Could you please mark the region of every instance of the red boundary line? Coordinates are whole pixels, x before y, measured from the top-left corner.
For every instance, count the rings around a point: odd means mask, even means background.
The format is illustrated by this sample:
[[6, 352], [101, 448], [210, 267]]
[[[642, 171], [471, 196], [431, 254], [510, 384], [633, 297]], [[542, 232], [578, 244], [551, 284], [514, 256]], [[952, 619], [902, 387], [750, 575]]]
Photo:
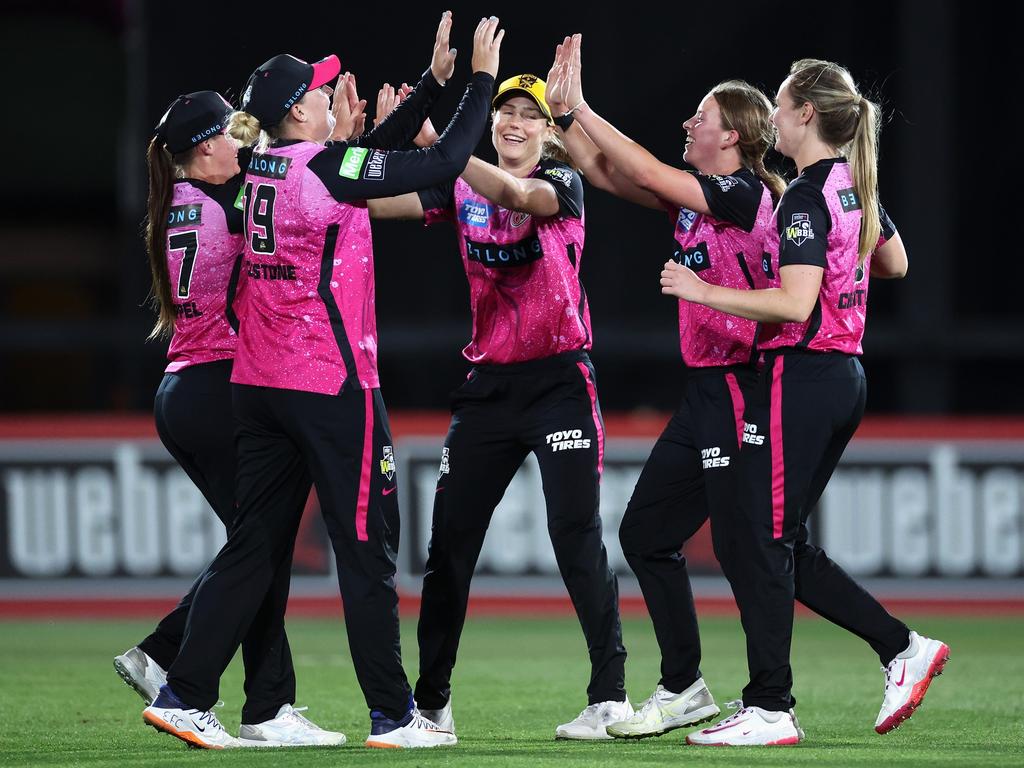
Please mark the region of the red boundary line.
[[[136, 597], [128, 599], [120, 598], [0, 599], [0, 619], [110, 619], [157, 618], [173, 608], [177, 601], [166, 597]], [[900, 598], [882, 600], [893, 613], [935, 614], [962, 616], [1024, 616], [1024, 598]], [[470, 599], [469, 614], [480, 616], [504, 616], [524, 618], [572, 615], [572, 604], [566, 596], [482, 596]], [[340, 597], [294, 597], [289, 600], [288, 615], [292, 617], [340, 617], [342, 613]], [[738, 615], [732, 597], [714, 597], [696, 599], [698, 613], [702, 615], [729, 616]], [[646, 608], [641, 597], [628, 596], [619, 599], [622, 614], [633, 617], [646, 615]], [[403, 617], [415, 617], [419, 610], [419, 596], [401, 595], [400, 610]], [[798, 604], [797, 614], [812, 615], [810, 611]]]
[[[145, 414], [83, 414], [9, 415], [0, 417], [0, 439], [80, 439], [157, 438], [152, 417]], [[865, 419], [855, 436], [860, 439], [908, 439], [1017, 440], [1024, 439], [1024, 418], [1014, 415], [996, 417], [962, 417], [948, 418], [876, 417]], [[670, 417], [668, 412], [638, 415], [623, 413], [604, 413], [606, 436], [611, 439], [634, 437], [652, 438], [660, 434]], [[399, 437], [426, 436], [443, 436], [449, 427], [449, 415], [438, 411], [398, 411], [390, 414], [393, 435]]]

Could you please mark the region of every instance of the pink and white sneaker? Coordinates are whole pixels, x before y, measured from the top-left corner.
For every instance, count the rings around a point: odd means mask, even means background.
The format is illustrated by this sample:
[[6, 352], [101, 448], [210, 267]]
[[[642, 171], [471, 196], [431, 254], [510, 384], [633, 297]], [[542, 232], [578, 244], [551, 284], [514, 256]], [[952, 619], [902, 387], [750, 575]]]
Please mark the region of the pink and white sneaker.
[[921, 636], [911, 630], [909, 647], [886, 666], [881, 668], [886, 678], [883, 703], [875, 724], [875, 731], [881, 735], [892, 731], [912, 716], [917, 707], [921, 704], [933, 678], [941, 674], [949, 658], [949, 646], [939, 641]]
[[727, 707], [739, 711], [714, 725], [687, 735], [686, 743], [692, 745], [719, 746], [774, 746], [795, 745], [804, 739], [804, 734], [793, 710], [785, 711], [768, 711], [756, 706], [744, 707], [741, 701], [727, 702]]

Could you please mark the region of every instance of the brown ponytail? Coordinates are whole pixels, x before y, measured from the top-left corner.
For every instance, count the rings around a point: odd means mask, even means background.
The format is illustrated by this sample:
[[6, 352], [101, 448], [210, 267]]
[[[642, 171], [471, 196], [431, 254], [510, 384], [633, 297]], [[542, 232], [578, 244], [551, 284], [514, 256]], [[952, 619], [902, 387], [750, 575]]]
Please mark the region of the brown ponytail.
[[803, 59], [793, 63], [790, 71], [789, 90], [795, 104], [812, 103], [818, 116], [818, 135], [822, 141], [848, 158], [857, 196], [860, 202], [862, 215], [859, 244], [859, 265], [863, 266], [865, 259], [875, 249], [880, 233], [880, 223], [878, 209], [877, 176], [878, 143], [880, 128], [879, 107], [860, 94], [848, 70], [835, 63], [813, 59]]
[[192, 149], [173, 157], [164, 146], [161, 137], [154, 137], [148, 146], [147, 155], [149, 186], [146, 217], [144, 222], [145, 238], [152, 278], [150, 304], [158, 316], [147, 340], [153, 340], [170, 336], [173, 332], [175, 318], [170, 279], [167, 263], [166, 236], [175, 178], [184, 177], [184, 169], [192, 154]]
[[774, 143], [774, 133], [770, 121], [772, 109], [771, 102], [759, 89], [741, 80], [728, 80], [718, 84], [711, 91], [719, 107], [722, 125], [725, 130], [736, 130], [739, 136], [738, 146], [743, 165], [754, 173], [768, 188], [774, 199], [778, 201], [785, 189], [785, 183], [779, 175], [767, 169], [764, 162], [765, 153]]

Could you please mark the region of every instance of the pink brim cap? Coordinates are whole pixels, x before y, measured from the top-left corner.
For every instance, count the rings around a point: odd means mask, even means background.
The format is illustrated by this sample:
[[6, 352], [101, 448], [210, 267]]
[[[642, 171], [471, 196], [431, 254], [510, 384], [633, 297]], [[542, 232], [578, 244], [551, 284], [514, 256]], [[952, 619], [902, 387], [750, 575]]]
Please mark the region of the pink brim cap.
[[340, 62], [337, 56], [333, 54], [321, 60], [311, 64], [313, 71], [313, 79], [309, 86], [309, 90], [315, 89], [332, 82], [339, 76], [341, 68]]

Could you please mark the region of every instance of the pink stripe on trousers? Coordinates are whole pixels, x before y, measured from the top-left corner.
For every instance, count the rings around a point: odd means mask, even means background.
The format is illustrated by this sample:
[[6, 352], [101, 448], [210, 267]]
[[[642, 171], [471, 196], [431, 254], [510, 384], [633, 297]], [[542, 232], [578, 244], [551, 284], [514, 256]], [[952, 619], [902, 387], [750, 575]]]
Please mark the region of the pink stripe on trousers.
[[604, 434], [602, 425], [598, 410], [598, 406], [596, 388], [590, 376], [590, 371], [584, 362], [577, 362], [577, 366], [584, 377], [586, 383], [587, 391], [591, 404], [591, 408], [597, 436], [598, 446], [598, 470], [599, 480], [603, 472], [604, 440]]
[[773, 539], [780, 539], [783, 534], [785, 503], [785, 474], [783, 444], [782, 379], [784, 364], [784, 356], [776, 357], [773, 364], [770, 409], [770, 428], [772, 479]]
[[371, 479], [371, 472], [373, 456], [374, 402], [372, 389], [365, 389], [365, 420], [362, 461], [359, 490], [355, 520], [357, 540], [362, 541], [368, 541], [367, 526], [367, 519]]
[[734, 418], [737, 434], [737, 445], [738, 449], [742, 449], [743, 443], [744, 421], [744, 400], [743, 395], [736, 378], [733, 373], [727, 373], [725, 377], [730, 395], [733, 409]]

